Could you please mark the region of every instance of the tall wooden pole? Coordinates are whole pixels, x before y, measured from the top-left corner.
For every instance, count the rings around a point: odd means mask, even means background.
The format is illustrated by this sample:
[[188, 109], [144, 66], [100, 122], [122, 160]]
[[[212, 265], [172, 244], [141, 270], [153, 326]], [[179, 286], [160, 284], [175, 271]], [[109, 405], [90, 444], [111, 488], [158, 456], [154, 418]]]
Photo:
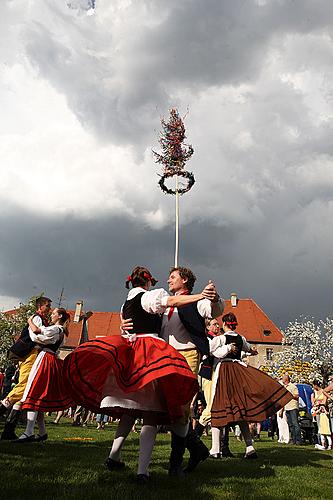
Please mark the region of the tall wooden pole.
[[175, 262], [174, 267], [178, 267], [179, 247], [179, 201], [178, 182], [179, 182], [178, 175], [176, 175], [176, 207], [175, 228]]

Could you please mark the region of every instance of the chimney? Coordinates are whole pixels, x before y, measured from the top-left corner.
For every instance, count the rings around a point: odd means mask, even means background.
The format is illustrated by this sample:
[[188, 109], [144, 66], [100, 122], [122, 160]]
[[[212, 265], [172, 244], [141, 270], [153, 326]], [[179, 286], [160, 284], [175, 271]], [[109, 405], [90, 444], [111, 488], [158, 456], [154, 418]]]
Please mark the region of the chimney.
[[76, 304], [76, 305], [73, 322], [75, 323], [79, 323], [81, 316], [82, 309], [83, 305], [83, 300], [79, 300]]
[[232, 307], [236, 307], [237, 305], [238, 300], [237, 295], [238, 294], [234, 292], [232, 293], [231, 294], [231, 305]]

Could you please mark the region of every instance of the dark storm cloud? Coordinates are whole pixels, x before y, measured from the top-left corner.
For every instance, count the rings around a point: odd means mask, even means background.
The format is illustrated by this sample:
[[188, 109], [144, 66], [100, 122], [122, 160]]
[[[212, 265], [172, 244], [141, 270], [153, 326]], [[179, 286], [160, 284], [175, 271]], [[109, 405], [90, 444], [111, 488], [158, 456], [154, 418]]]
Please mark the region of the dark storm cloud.
[[[140, 264], [148, 266], [160, 280], [158, 286], [165, 286], [169, 267], [173, 265], [174, 237], [173, 229], [153, 230], [125, 218], [101, 218], [94, 221], [79, 220], [71, 217], [55, 218], [46, 218], [30, 215], [11, 207], [11, 216], [0, 218], [1, 293], [20, 297], [23, 301], [32, 295], [43, 291], [56, 302], [64, 286], [65, 306], [73, 308], [77, 299], [84, 299], [85, 309], [113, 311], [118, 310], [125, 296], [124, 281], [133, 266]], [[221, 227], [207, 223], [194, 222], [181, 228], [182, 240], [180, 251], [180, 263], [191, 267], [198, 277], [197, 289], [201, 288], [208, 279], [214, 279], [225, 298], [235, 290], [240, 297], [251, 297], [281, 326], [301, 314], [323, 314], [331, 308], [331, 297], [329, 290], [333, 272], [333, 262], [324, 268], [319, 265], [306, 275], [298, 264], [304, 258], [306, 263], [317, 255], [312, 248], [307, 248], [307, 255], [288, 255], [288, 251], [280, 253], [284, 246], [278, 244], [278, 234], [273, 242], [266, 237], [266, 227], [261, 227], [256, 230]]]

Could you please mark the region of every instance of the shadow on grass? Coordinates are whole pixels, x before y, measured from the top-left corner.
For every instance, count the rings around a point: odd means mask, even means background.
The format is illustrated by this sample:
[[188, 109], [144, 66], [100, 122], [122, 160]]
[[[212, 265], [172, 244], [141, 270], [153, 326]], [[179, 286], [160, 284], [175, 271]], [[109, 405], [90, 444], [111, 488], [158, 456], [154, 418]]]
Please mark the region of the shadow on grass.
[[[311, 447], [282, 447], [274, 443], [262, 443], [257, 446], [259, 459], [251, 461], [242, 459], [244, 453], [237, 453], [235, 458], [218, 460], [207, 460], [183, 480], [168, 477], [167, 471], [170, 448], [170, 436], [159, 435], [152, 462], [150, 483], [144, 486], [138, 486], [135, 481], [138, 456], [139, 436], [131, 434], [124, 450], [124, 459], [128, 465], [123, 472], [111, 472], [105, 469], [104, 461], [108, 455], [111, 442], [114, 434], [109, 429], [99, 434], [95, 428], [73, 428], [66, 424], [59, 428], [54, 427], [50, 429], [50, 439], [44, 443], [17, 444], [0, 441], [1, 473], [1, 493], [5, 499], [30, 499], [36, 495], [46, 499], [81, 499], [111, 498], [115, 500], [135, 499], [146, 500], [155, 499], [192, 500], [212, 500], [218, 498], [278, 498], [262, 493], [260, 487], [271, 484], [280, 469], [307, 466], [319, 468], [325, 467], [325, 461], [332, 459], [329, 453], [321, 452]], [[242, 444], [236, 449], [244, 449]]]
[[[168, 457], [170, 446], [169, 440], [160, 439], [153, 459], [150, 483], [144, 486], [138, 486], [135, 481], [138, 452], [138, 439], [133, 437], [130, 444], [124, 452], [128, 466], [123, 472], [111, 472], [105, 469], [103, 462], [107, 455], [106, 451], [109, 447], [109, 442], [102, 441], [86, 442], [54, 441], [50, 440], [45, 443], [29, 443], [23, 444], [1, 443], [0, 448], [4, 468], [2, 493], [6, 499], [17, 498], [24, 499], [43, 494], [43, 498], [55, 500], [59, 498], [74, 499], [82, 498], [86, 500], [106, 496], [116, 500], [121, 499], [142, 499], [142, 494], [147, 499], [156, 499], [156, 492], [160, 500], [173, 498], [177, 500], [187, 499], [202, 500], [203, 494], [206, 500], [211, 500], [216, 497], [210, 490], [219, 489], [226, 478], [243, 476], [244, 481], [248, 478], [266, 478], [275, 474], [271, 467], [260, 468], [254, 463], [243, 463], [239, 460], [213, 461], [208, 460], [193, 473], [183, 479], [171, 478], [167, 475]], [[249, 492], [249, 485], [235, 485], [230, 483], [230, 492], [239, 491], [239, 499], [244, 488]]]

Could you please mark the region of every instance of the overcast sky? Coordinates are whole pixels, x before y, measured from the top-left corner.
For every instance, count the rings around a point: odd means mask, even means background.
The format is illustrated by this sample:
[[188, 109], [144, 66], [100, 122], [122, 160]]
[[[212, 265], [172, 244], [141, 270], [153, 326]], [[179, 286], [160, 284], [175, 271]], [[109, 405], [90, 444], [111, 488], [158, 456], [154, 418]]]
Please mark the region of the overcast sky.
[[333, 255], [333, 63], [333, 1], [327, 0], [17, 0], [2, 0], [0, 20], [0, 172], [0, 309], [11, 307], [42, 291], [56, 301], [64, 287], [64, 305], [73, 309], [77, 299], [83, 299], [85, 310], [117, 311], [125, 297], [124, 280], [135, 265], [147, 265], [164, 286], [174, 258], [174, 197], [163, 194], [157, 184], [162, 169], [154, 161], [151, 149], [159, 150], [160, 117], [168, 118], [169, 110], [174, 105], [185, 118], [187, 141], [196, 149], [186, 168], [194, 173], [196, 182], [192, 190], [181, 198], [180, 264], [191, 267], [198, 278], [198, 289], [212, 278], [225, 298], [235, 291], [242, 298], [252, 297], [281, 328], [302, 314], [322, 318], [332, 314]]

